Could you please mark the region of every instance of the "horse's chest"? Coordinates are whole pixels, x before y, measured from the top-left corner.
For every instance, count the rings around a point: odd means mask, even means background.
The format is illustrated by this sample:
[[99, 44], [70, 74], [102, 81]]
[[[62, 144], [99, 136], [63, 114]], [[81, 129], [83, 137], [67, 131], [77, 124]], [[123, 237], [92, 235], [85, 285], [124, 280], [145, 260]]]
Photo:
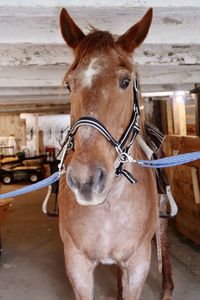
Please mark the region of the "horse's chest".
[[116, 193], [113, 193], [113, 198], [108, 200], [107, 204], [93, 207], [82, 207], [76, 204], [75, 201], [70, 201], [70, 205], [65, 206], [63, 201], [60, 204], [61, 218], [60, 217], [61, 230], [61, 234], [64, 241], [66, 244], [69, 237], [78, 249], [87, 254], [91, 259], [102, 260], [110, 258], [115, 261], [126, 260], [131, 254], [137, 246], [145, 232], [149, 230], [149, 220], [150, 210], [149, 202], [145, 202], [144, 197], [137, 201], [138, 196], [136, 191], [126, 194], [126, 197], [121, 197], [122, 192], [116, 189]]
[[106, 212], [93, 215], [90, 216], [73, 225], [74, 227], [74, 233], [79, 231], [79, 235], [76, 239], [77, 246], [85, 252], [93, 259], [103, 260], [111, 257], [115, 260], [125, 259], [133, 252], [135, 244], [133, 237], [136, 235], [137, 227], [134, 222], [132, 218], [125, 212], [116, 211], [111, 214]]

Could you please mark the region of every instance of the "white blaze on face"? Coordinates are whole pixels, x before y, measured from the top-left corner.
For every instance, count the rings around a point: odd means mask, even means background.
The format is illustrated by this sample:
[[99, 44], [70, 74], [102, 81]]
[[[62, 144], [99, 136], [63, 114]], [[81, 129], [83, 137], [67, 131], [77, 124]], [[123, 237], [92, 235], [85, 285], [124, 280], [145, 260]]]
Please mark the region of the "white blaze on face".
[[97, 75], [100, 71], [100, 66], [96, 64], [97, 60], [97, 58], [92, 58], [90, 63], [88, 67], [83, 73], [82, 86], [84, 87], [91, 88], [93, 79], [95, 75]]

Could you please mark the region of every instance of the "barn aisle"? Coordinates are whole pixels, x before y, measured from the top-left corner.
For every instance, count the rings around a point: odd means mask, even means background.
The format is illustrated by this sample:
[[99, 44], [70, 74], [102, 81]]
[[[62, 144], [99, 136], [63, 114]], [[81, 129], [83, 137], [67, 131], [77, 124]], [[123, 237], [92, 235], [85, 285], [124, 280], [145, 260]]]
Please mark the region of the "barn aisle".
[[[66, 278], [64, 266], [62, 243], [59, 237], [58, 226], [58, 219], [45, 217], [41, 211], [41, 204], [45, 194], [45, 189], [23, 196], [18, 197], [10, 210], [8, 218], [3, 230], [3, 240], [4, 252], [0, 264], [0, 299], [3, 300], [55, 300], [74, 299], [72, 290], [69, 283]], [[173, 257], [173, 263], [175, 287], [174, 300], [198, 300], [200, 289], [200, 273], [199, 277], [192, 274], [179, 259]], [[107, 266], [99, 266], [95, 274], [96, 278], [95, 299], [96, 300], [104, 293], [108, 297], [114, 297], [116, 290], [116, 285], [115, 278], [116, 268]], [[155, 253], [153, 253], [152, 266], [143, 294], [142, 300], [160, 300], [161, 285], [156, 263]], [[187, 256], [193, 257], [194, 252], [188, 253], [188, 245], [181, 244], [183, 254], [185, 246]], [[173, 243], [172, 251], [176, 250], [176, 245], [177, 241], [174, 236], [169, 236]], [[1, 193], [16, 187], [17, 186], [2, 186]], [[177, 250], [180, 246], [180, 241], [177, 247]]]

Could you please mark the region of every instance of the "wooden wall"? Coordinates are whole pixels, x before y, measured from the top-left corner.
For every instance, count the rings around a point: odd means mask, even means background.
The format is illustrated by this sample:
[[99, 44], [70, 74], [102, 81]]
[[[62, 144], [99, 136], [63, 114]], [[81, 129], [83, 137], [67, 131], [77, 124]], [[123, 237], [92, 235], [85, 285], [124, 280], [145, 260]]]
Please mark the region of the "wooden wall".
[[[175, 200], [178, 206], [179, 210], [178, 214], [176, 218], [176, 225], [178, 230], [192, 240], [199, 244], [200, 244], [200, 160], [180, 166], [166, 169]], [[165, 141], [164, 148], [166, 155], [172, 155], [200, 150], [200, 138], [196, 137], [167, 136]]]
[[25, 136], [26, 128], [25, 121], [21, 119], [20, 120], [20, 115], [4, 115], [0, 116], [0, 136], [7, 136], [11, 135], [15, 136], [18, 148], [20, 149], [21, 146], [26, 144]]

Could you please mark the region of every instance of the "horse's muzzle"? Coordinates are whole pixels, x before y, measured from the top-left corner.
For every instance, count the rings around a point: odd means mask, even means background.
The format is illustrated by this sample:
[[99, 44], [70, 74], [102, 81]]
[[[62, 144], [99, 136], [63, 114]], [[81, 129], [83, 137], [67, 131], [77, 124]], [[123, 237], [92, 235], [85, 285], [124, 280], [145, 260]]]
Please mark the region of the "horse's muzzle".
[[[85, 202], [89, 205], [93, 204], [88, 202], [92, 202], [94, 198], [98, 197], [104, 190], [106, 184], [107, 178], [107, 172], [104, 168], [100, 167], [98, 167], [90, 169], [89, 167], [85, 166], [81, 166], [77, 168], [68, 166], [67, 171], [67, 182], [72, 191], [75, 193], [77, 199], [78, 196], [80, 198]], [[79, 202], [82, 202], [80, 201], [76, 200]]]

